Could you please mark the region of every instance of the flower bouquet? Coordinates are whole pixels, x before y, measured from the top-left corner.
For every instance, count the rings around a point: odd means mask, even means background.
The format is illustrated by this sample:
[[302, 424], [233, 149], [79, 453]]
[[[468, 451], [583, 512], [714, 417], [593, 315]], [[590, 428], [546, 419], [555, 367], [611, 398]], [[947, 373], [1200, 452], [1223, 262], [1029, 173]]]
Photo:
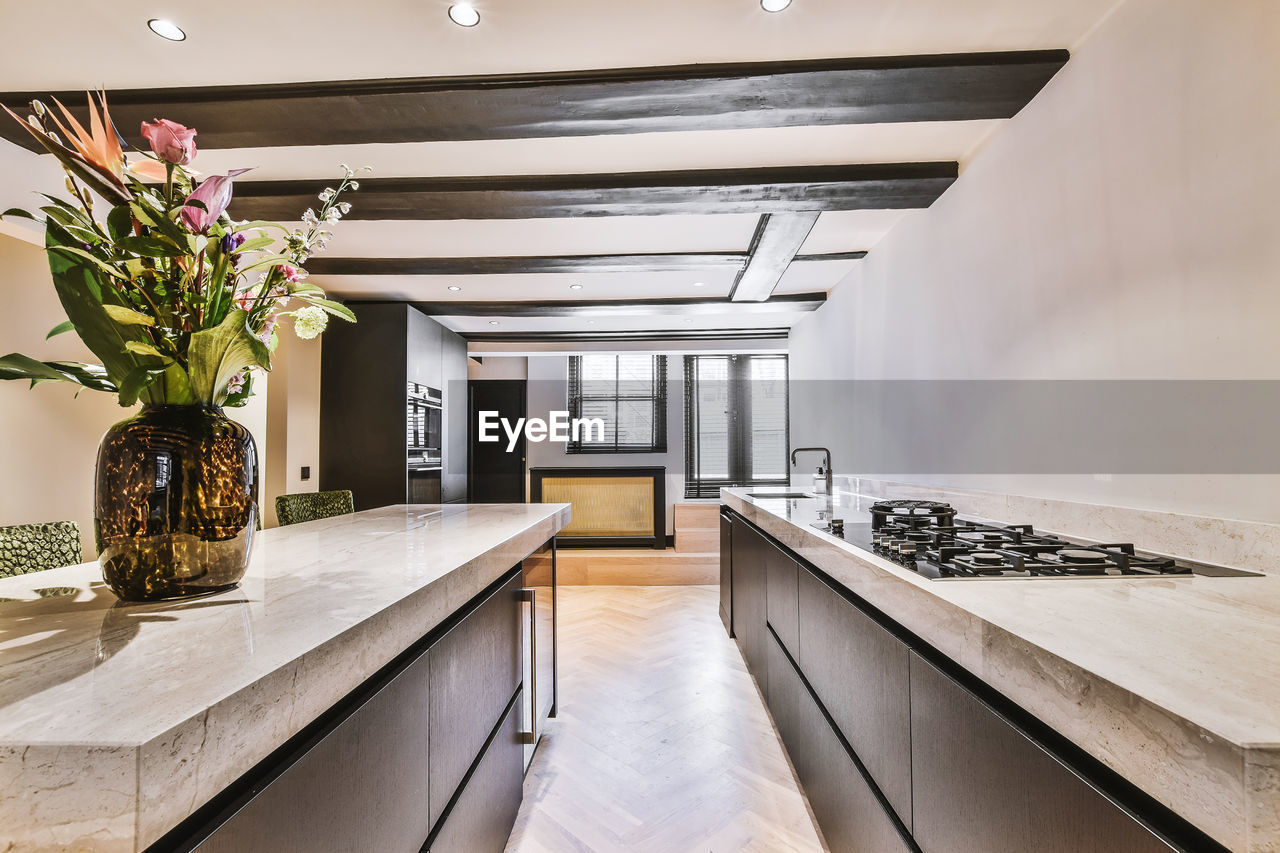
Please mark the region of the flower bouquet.
[[245, 404], [258, 371], [270, 371], [282, 320], [289, 317], [299, 338], [315, 338], [333, 315], [354, 323], [354, 314], [306, 280], [303, 264], [331, 238], [329, 228], [350, 210], [342, 195], [358, 188], [354, 170], [346, 166], [339, 184], [320, 193], [318, 210], [306, 210], [300, 230], [265, 221], [236, 221], [226, 214], [240, 170], [202, 178], [189, 166], [197, 154], [196, 131], [163, 118], [141, 124], [148, 149], [125, 154], [103, 93], [89, 99], [88, 130], [56, 99], [57, 113], [35, 100], [26, 122], [6, 108], [65, 169], [67, 198], [47, 194], [39, 215], [13, 208], [1, 215], [42, 221], [52, 281], [67, 317], [48, 336], [74, 331], [101, 364], [40, 360], [14, 353], [0, 357], [0, 380], [63, 381], [116, 395], [122, 407], [143, 403], [142, 411], [110, 428], [98, 449], [95, 495], [95, 533], [105, 582], [122, 598], [141, 601], [205, 594], [236, 586], [246, 570], [255, 531], [259, 523], [257, 450], [247, 429], [224, 416], [221, 407]]
[[[142, 124], [141, 133], [151, 149], [126, 157], [103, 95], [90, 99], [88, 131], [55, 99], [61, 118], [37, 100], [26, 122], [6, 108], [63, 166], [71, 201], [48, 194], [41, 209], [52, 278], [67, 318], [49, 336], [73, 330], [102, 363], [42, 362], [16, 353], [0, 357], [0, 378], [68, 382], [116, 394], [124, 407], [137, 403], [239, 406], [251, 395], [253, 370], [270, 371], [280, 320], [291, 316], [298, 337], [313, 338], [325, 329], [330, 314], [354, 322], [354, 315], [306, 280], [302, 266], [312, 253], [323, 250], [334, 225], [351, 207], [338, 197], [359, 187], [349, 166], [338, 186], [321, 193], [319, 209], [303, 212], [304, 229], [290, 230], [274, 222], [232, 220], [226, 213], [240, 169], [202, 179], [188, 167], [197, 154], [196, 131], [164, 119]], [[12, 208], [1, 215], [37, 219], [36, 214]]]

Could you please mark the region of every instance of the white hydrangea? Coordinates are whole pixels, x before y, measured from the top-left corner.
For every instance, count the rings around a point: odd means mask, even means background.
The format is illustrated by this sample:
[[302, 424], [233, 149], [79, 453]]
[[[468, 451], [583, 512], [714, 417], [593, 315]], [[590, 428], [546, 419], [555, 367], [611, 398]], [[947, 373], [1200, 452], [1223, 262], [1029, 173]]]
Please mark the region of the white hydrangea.
[[294, 331], [298, 338], [305, 340], [314, 339], [326, 329], [328, 321], [328, 315], [323, 309], [316, 306], [308, 305], [297, 310], [294, 315]]

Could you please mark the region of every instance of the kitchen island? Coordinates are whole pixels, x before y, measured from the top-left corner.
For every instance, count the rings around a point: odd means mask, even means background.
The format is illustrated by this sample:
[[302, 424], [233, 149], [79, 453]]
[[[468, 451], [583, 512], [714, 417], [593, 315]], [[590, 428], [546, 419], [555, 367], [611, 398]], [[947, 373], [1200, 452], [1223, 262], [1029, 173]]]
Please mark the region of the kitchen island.
[[108, 591], [94, 562], [0, 580], [0, 848], [8, 851], [194, 849], [346, 849], [340, 833], [358, 832], [369, 850], [416, 849], [430, 837], [436, 850], [447, 850], [460, 837], [487, 838], [482, 798], [487, 784], [519, 799], [520, 743], [520, 565], [569, 521], [569, 506], [561, 504], [394, 506], [262, 532], [242, 586], [221, 594], [178, 602], [123, 604]]
[[[722, 568], [722, 609], [759, 683], [829, 842], [836, 846], [844, 823], [859, 817], [862, 836], [879, 831], [884, 850], [1191, 850], [1280, 851], [1280, 606], [1280, 576], [1063, 579], [933, 580], [812, 526], [822, 517], [869, 523], [870, 500], [853, 495], [792, 499], [728, 488], [722, 492], [732, 563]], [[823, 803], [833, 782], [863, 794]], [[847, 767], [830, 756], [849, 754]]]

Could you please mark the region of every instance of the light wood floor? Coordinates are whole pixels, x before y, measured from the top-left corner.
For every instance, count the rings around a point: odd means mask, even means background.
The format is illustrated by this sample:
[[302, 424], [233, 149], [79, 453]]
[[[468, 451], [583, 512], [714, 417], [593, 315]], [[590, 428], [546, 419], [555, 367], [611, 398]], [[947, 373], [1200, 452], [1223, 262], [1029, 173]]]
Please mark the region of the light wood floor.
[[820, 851], [824, 848], [756, 687], [718, 618], [718, 591], [713, 587], [564, 587], [559, 590], [560, 716], [549, 725], [525, 781], [525, 799], [507, 849], [508, 853], [568, 853], [572, 851], [644, 851], [648, 853], [724, 853], [735, 851]]

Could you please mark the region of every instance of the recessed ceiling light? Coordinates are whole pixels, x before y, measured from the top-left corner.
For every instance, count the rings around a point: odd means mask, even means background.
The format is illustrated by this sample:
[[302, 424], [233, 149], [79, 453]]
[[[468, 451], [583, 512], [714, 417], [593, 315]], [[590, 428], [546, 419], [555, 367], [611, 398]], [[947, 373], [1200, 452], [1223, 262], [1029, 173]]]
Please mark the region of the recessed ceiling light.
[[694, 282], [693, 285], [695, 287], [703, 287], [705, 283], [700, 281], [698, 282]]
[[[468, 2], [454, 4], [448, 8], [448, 16], [455, 24], [465, 27], [472, 27], [478, 24], [480, 20], [479, 12]], [[775, 0], [775, 2], [781, 2], [781, 0]]]
[[495, 320], [492, 320], [488, 321], [489, 325], [495, 325], [493, 326], [499, 325], [499, 321]]
[[579, 290], [583, 289], [583, 285], [579, 284], [571, 284], [568, 289], [575, 290]]
[[789, 7], [791, 0], [761, 0], [761, 5], [764, 10], [768, 12], [779, 12], [784, 10]]
[[146, 24], [152, 32], [165, 39], [173, 41], [182, 41], [186, 39], [186, 35], [184, 31], [171, 21], [160, 19], [150, 19]]
[[594, 320], [587, 320], [587, 323], [590, 324], [595, 324], [596, 321]]
[[459, 286], [455, 285], [451, 285], [446, 289], [453, 292], [457, 292], [463, 289]]

